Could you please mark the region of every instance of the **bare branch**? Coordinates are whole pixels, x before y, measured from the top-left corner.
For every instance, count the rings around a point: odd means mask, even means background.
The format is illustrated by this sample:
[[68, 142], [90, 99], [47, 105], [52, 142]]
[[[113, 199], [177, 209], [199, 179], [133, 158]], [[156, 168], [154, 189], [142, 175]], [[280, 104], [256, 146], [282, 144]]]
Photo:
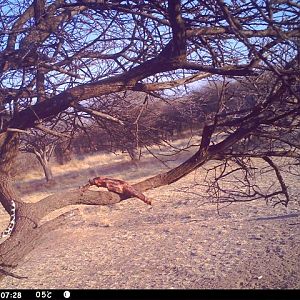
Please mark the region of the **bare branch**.
[[6, 131], [11, 132], [23, 133], [28, 134], [30, 135], [31, 133], [25, 130], [14, 128], [7, 128]]
[[[262, 158], [273, 168], [277, 178], [279, 182], [281, 187], [281, 191], [279, 192], [283, 193], [286, 199], [284, 202], [284, 205], [287, 206], [289, 201], [290, 201], [290, 198], [287, 187], [282, 176], [280, 171], [278, 167], [269, 157], [266, 156]], [[282, 202], [281, 200], [280, 202]]]
[[114, 117], [109, 115], [102, 112], [101, 112], [87, 108], [79, 104], [73, 103], [71, 106], [75, 108], [80, 111], [82, 111], [94, 116], [117, 123], [123, 126], [124, 126], [124, 122]]
[[35, 125], [35, 129], [36, 128], [44, 132], [52, 135], [57, 137], [66, 138], [70, 138], [70, 136], [66, 134], [55, 131], [44, 126], [40, 124], [36, 124], [38, 125]]

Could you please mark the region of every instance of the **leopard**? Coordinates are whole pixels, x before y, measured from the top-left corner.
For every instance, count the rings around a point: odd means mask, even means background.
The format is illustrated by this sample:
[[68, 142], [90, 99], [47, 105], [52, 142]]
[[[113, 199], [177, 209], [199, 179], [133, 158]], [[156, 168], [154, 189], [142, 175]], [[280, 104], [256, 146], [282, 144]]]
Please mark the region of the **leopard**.
[[126, 197], [135, 197], [141, 200], [146, 203], [146, 204], [151, 205], [151, 199], [146, 196], [131, 185], [125, 181], [117, 179], [106, 177], [99, 176], [89, 180], [88, 184], [87, 184], [81, 188], [83, 192], [89, 188], [89, 187], [94, 185], [98, 187], [103, 187], [107, 188], [108, 191], [114, 192], [120, 195], [122, 195]]
[[9, 213], [10, 215], [10, 219], [9, 223], [7, 227], [4, 231], [0, 233], [0, 239], [4, 238], [11, 235], [15, 227], [16, 221], [16, 205], [15, 201], [11, 199], [11, 205]]

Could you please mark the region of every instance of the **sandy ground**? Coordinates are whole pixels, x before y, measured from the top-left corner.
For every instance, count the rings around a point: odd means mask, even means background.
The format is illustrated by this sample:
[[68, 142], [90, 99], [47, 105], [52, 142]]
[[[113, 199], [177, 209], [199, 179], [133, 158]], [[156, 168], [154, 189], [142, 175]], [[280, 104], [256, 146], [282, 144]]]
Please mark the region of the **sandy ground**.
[[[26, 257], [24, 263], [14, 270], [16, 274], [29, 276], [21, 280], [7, 277], [0, 284], [0, 288], [25, 288], [46, 289], [53, 288], [64, 289], [68, 288], [89, 289], [170, 289], [174, 288], [185, 289], [300, 289], [300, 210], [299, 203], [293, 203], [287, 208], [280, 206], [272, 207], [263, 201], [257, 202], [231, 204], [223, 207], [218, 212], [215, 204], [204, 203], [200, 195], [184, 193], [180, 188], [192, 182], [194, 178], [192, 174], [174, 184], [147, 192], [147, 195], [154, 199], [153, 208], [136, 199], [131, 199], [115, 205], [102, 207], [82, 207], [70, 216], [68, 223], [43, 237], [39, 246]], [[133, 178], [135, 173], [131, 169], [130, 174]]]
[[27, 275], [28, 279], [21, 280], [6, 278], [1, 284], [1, 288], [163, 288], [182, 288], [186, 289], [197, 288], [271, 288], [277, 289], [300, 288], [300, 207], [286, 209], [282, 207], [271, 208], [262, 203], [234, 204], [222, 209], [219, 216], [214, 205], [204, 205], [196, 199], [184, 196], [171, 186], [147, 193], [156, 200], [152, 208], [148, 208], [141, 201], [133, 200], [108, 207], [86, 207], [72, 217], [68, 224], [44, 237], [39, 247], [29, 254], [22, 265], [14, 271], [20, 275]]

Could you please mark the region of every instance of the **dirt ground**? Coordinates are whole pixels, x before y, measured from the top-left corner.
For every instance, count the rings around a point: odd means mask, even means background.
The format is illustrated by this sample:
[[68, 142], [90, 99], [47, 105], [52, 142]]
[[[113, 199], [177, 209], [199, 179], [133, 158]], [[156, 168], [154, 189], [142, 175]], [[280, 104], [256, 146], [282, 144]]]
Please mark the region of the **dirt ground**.
[[44, 236], [39, 246], [27, 256], [22, 264], [14, 270], [16, 274], [29, 277], [21, 280], [7, 277], [0, 284], [0, 288], [69, 289], [194, 289], [300, 289], [300, 204], [294, 203], [287, 208], [280, 206], [272, 207], [263, 201], [233, 204], [221, 207], [219, 214], [215, 204], [204, 203], [200, 195], [184, 193], [180, 188], [185, 186], [193, 180], [193, 173], [176, 183], [147, 192], [147, 195], [154, 199], [152, 208], [147, 206], [140, 200], [131, 199], [115, 205], [102, 207], [81, 207], [73, 212], [64, 226]]

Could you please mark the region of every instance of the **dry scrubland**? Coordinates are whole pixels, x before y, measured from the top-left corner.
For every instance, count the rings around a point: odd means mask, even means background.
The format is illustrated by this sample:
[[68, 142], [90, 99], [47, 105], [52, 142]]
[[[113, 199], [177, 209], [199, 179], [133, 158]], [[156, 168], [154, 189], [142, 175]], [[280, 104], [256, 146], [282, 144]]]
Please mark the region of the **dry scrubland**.
[[[267, 206], [264, 201], [221, 206], [218, 214], [217, 207], [203, 198], [203, 188], [192, 189], [194, 193], [184, 192], [186, 186], [193, 184], [196, 178], [201, 181], [203, 173], [200, 169], [176, 183], [147, 192], [154, 200], [151, 209], [139, 200], [133, 199], [114, 205], [102, 207], [69, 207], [47, 217], [52, 219], [59, 213], [72, 210], [68, 223], [43, 237], [39, 246], [26, 257], [24, 262], [14, 271], [20, 275], [27, 275], [28, 279], [19, 280], [7, 277], [0, 284], [0, 288], [172, 288], [300, 288], [300, 210], [299, 203], [292, 203], [288, 208]], [[37, 171], [23, 172], [22, 177], [17, 178], [17, 187], [26, 201], [37, 201], [42, 197], [59, 190], [75, 188], [86, 183], [89, 178], [99, 175], [106, 175], [135, 182], [167, 168], [148, 155], [142, 161], [138, 170], [124, 154], [99, 154], [72, 161], [64, 166], [54, 165], [53, 172], [56, 176], [56, 184], [52, 186], [45, 185], [42, 173]], [[0, 216], [0, 225], [3, 229], [9, 218], [1, 209]], [[177, 164], [188, 156], [188, 152], [182, 152], [171, 165]], [[181, 147], [185, 141], [177, 141], [176, 146]], [[293, 182], [295, 189], [300, 182]], [[157, 146], [153, 151], [159, 153]]]

